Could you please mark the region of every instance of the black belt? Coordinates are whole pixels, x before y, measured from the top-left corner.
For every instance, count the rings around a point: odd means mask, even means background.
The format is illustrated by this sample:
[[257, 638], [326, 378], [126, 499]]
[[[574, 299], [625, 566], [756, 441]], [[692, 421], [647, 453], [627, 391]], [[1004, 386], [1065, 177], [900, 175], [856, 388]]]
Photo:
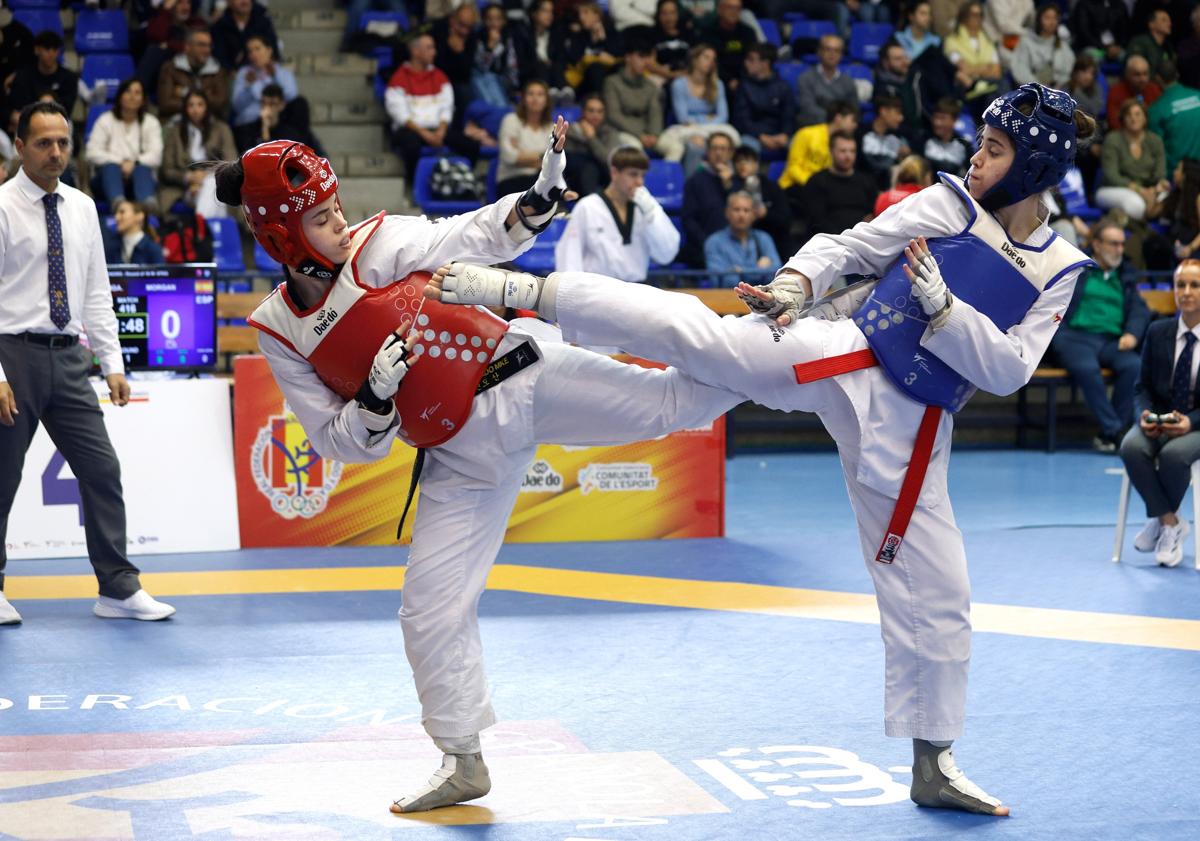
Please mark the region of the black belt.
[[13, 337], [26, 343], [42, 345], [54, 349], [72, 347], [79, 343], [79, 335], [26, 332], [21, 334], [14, 334]]

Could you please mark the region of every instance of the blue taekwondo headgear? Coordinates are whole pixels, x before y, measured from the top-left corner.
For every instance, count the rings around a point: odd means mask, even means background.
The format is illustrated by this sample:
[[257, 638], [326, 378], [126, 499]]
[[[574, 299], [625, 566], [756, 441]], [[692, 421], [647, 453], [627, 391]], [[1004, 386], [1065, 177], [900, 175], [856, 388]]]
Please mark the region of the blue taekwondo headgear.
[[[1008, 173], [982, 197], [980, 203], [986, 210], [993, 211], [1039, 193], [1059, 183], [1073, 165], [1077, 149], [1074, 115], [1077, 103], [1069, 94], [1035, 83], [1030, 83], [997, 97], [983, 113], [984, 123], [1003, 131], [1014, 143], [1015, 155]], [[1032, 105], [1032, 112], [1028, 117], [1017, 108], [1024, 104]]]

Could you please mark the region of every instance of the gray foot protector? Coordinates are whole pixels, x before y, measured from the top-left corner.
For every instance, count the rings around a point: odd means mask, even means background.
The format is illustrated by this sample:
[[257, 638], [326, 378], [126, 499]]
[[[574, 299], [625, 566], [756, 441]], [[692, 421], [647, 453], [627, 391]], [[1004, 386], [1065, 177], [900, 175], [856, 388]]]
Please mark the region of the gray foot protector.
[[988, 795], [968, 779], [962, 771], [956, 767], [950, 746], [940, 747], [922, 739], [913, 739], [914, 753], [913, 778], [910, 794], [911, 800], [919, 806], [955, 809], [985, 815], [996, 815], [1001, 802]]
[[850, 284], [843, 288], [807, 302], [798, 313], [798, 318], [809, 318], [832, 321], [847, 319], [865, 302], [879, 282], [878, 279], [867, 279]]
[[391, 811], [397, 813], [406, 813], [426, 811], [469, 801], [486, 795], [491, 789], [490, 775], [480, 753], [470, 754], [444, 754], [441, 768], [431, 777], [428, 784], [420, 790], [393, 803]]

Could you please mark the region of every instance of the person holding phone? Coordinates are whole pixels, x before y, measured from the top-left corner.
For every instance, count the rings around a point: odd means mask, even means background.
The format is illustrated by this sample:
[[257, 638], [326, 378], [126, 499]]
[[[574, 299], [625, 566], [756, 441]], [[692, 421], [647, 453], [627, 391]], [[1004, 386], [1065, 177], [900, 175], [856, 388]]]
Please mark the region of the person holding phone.
[[1190, 259], [1182, 261], [1175, 271], [1173, 288], [1178, 313], [1176, 319], [1163, 319], [1150, 324], [1143, 347], [1141, 368], [1134, 395], [1139, 423], [1125, 435], [1119, 453], [1132, 483], [1146, 504], [1148, 520], [1134, 540], [1136, 550], [1147, 553], [1153, 551], [1160, 566], [1175, 567], [1182, 561], [1184, 541], [1192, 527], [1177, 514], [1190, 482], [1190, 465], [1200, 457], [1200, 409], [1196, 394], [1197, 369], [1200, 365], [1200, 352], [1195, 348], [1200, 332], [1200, 260]]

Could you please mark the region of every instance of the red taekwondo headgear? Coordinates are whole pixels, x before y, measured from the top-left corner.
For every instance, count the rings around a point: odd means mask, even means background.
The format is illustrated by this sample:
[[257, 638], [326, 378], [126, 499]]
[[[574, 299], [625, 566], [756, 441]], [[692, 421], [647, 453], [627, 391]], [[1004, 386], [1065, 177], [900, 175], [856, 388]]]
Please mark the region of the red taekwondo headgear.
[[310, 147], [294, 141], [278, 140], [261, 144], [247, 151], [241, 158], [244, 176], [241, 192], [244, 213], [252, 233], [271, 258], [285, 265], [295, 267], [304, 274], [324, 278], [332, 278], [335, 266], [312, 247], [304, 236], [302, 222], [303, 213], [338, 193], [338, 180], [328, 160], [320, 157]]

